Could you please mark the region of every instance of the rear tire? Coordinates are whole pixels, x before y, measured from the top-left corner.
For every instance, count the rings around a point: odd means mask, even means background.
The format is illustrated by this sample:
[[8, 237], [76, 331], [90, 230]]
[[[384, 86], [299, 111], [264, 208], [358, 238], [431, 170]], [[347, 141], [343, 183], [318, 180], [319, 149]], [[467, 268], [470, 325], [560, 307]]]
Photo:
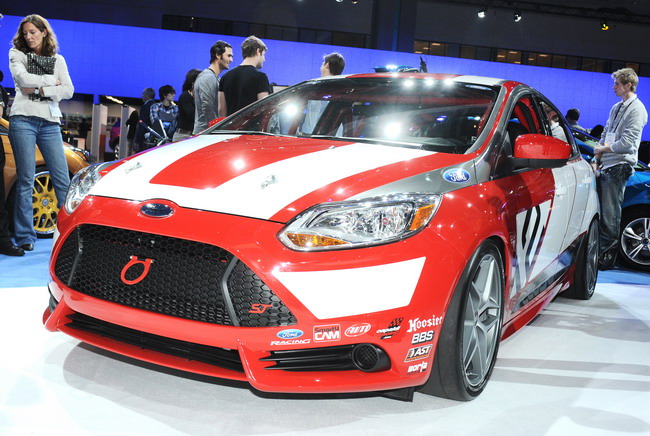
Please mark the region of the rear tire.
[[576, 259], [576, 263], [573, 284], [563, 295], [569, 298], [584, 300], [589, 300], [593, 295], [595, 290], [598, 272], [599, 248], [599, 228], [597, 220], [593, 220], [580, 246]]
[[420, 388], [421, 392], [428, 394], [460, 401], [468, 401], [477, 397], [485, 388], [492, 372], [496, 360], [501, 334], [505, 279], [502, 256], [496, 244], [488, 239], [479, 247], [470, 260], [464, 270], [450, 302], [439, 338], [431, 374], [427, 383]]

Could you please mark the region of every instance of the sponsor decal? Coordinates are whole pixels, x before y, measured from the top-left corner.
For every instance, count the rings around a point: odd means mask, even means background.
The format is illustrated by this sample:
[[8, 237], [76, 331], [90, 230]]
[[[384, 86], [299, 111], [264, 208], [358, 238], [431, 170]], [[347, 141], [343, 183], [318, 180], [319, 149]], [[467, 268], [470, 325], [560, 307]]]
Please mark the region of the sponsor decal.
[[251, 309], [247, 312], [250, 313], [257, 314], [261, 314], [265, 312], [267, 309], [272, 307], [272, 305], [268, 304], [255, 303], [251, 304]]
[[386, 328], [377, 330], [376, 333], [381, 334], [389, 334], [387, 335], [382, 337], [381, 339], [385, 339], [390, 337], [398, 331], [400, 330], [401, 326], [401, 324], [404, 318], [402, 317], [400, 318], [395, 318], [391, 321], [390, 325]]
[[428, 357], [432, 348], [432, 344], [422, 346], [409, 349], [404, 362], [408, 362], [423, 359]]
[[[154, 263], [154, 259], [146, 258], [144, 260], [140, 260], [137, 256], [130, 256], [130, 259], [121, 271], [120, 279], [124, 284], [129, 285], [133, 285], [139, 283], [146, 278], [150, 270], [151, 263]], [[132, 280], [126, 278], [127, 272], [134, 266], [140, 264], [143, 266], [143, 270], [139, 276]]]
[[454, 183], [462, 183], [467, 182], [470, 178], [469, 172], [461, 168], [457, 168], [448, 170], [443, 173], [443, 178], [448, 181]]
[[273, 346], [295, 345], [305, 344], [309, 344], [312, 340], [308, 338], [309, 339], [299, 339], [289, 340], [275, 341], [271, 341], [270, 345]]
[[422, 343], [432, 341], [434, 336], [434, 331], [432, 330], [428, 330], [430, 331], [426, 331], [418, 333], [414, 333], [412, 337], [412, 343], [413, 345]]
[[356, 337], [364, 334], [369, 332], [371, 328], [371, 325], [367, 323], [359, 323], [361, 324], [356, 324], [349, 327], [345, 330], [345, 336], [350, 337]]
[[277, 333], [277, 337], [281, 339], [292, 339], [301, 337], [304, 333], [302, 330], [296, 329], [287, 329], [281, 331]]
[[425, 372], [428, 367], [428, 362], [425, 361], [420, 363], [412, 365], [409, 366], [407, 372], [408, 374]]
[[443, 317], [437, 317], [434, 315], [430, 318], [420, 320], [419, 317], [409, 321], [409, 328], [407, 332], [410, 333], [417, 331], [424, 328], [436, 327], [442, 324]]
[[341, 339], [340, 324], [333, 324], [329, 325], [314, 326], [313, 331], [313, 336], [314, 342], [325, 342], [338, 341]]

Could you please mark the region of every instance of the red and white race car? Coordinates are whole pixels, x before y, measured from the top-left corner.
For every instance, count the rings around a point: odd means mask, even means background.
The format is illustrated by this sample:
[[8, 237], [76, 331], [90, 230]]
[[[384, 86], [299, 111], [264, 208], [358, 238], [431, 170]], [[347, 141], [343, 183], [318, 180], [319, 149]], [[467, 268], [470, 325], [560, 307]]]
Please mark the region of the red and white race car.
[[87, 167], [74, 177], [59, 222], [51, 260], [50, 303], [43, 316], [46, 328], [114, 352], [190, 372], [245, 381], [261, 391], [311, 393], [386, 391], [398, 398], [411, 399], [414, 390], [460, 400], [474, 399], [485, 388], [496, 359], [499, 342], [532, 319], [561, 291], [585, 300], [592, 296], [597, 278], [598, 205], [593, 171], [581, 156], [565, 123], [553, 105], [537, 91], [517, 82], [478, 77], [406, 73], [355, 75], [307, 81], [274, 94], [237, 112], [198, 137], [152, 149], [124, 160]]

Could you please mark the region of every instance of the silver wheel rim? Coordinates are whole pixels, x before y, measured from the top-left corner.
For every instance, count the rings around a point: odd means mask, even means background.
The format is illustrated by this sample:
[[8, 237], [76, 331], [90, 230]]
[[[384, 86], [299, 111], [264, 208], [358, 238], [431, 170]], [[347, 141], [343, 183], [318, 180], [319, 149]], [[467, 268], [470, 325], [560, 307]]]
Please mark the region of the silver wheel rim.
[[589, 230], [589, 235], [587, 244], [586, 273], [586, 282], [587, 288], [590, 292], [594, 290], [597, 278], [599, 253], [597, 226], [594, 222]]
[[465, 378], [469, 386], [475, 387], [480, 385], [487, 378], [498, 343], [500, 329], [502, 289], [503, 285], [497, 260], [492, 254], [487, 254], [481, 260], [469, 288], [464, 317], [463, 336], [463, 363]]
[[642, 217], [629, 222], [624, 229], [621, 235], [621, 247], [624, 254], [631, 262], [641, 265], [650, 266], [650, 218], [646, 217]]

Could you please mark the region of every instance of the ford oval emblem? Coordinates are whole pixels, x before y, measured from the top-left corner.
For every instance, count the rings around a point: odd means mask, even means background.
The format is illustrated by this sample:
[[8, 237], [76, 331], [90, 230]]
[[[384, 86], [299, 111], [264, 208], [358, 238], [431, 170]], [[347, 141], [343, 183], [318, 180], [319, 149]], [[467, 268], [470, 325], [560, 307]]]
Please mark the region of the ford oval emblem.
[[171, 206], [165, 204], [157, 203], [147, 203], [140, 208], [140, 211], [145, 215], [156, 218], [163, 218], [171, 216], [174, 212]]
[[298, 329], [286, 329], [288, 330], [284, 330], [277, 333], [277, 337], [281, 338], [282, 339], [289, 339], [298, 338], [302, 336], [304, 332]]
[[461, 168], [456, 168], [447, 170], [443, 174], [443, 178], [448, 181], [454, 183], [462, 183], [467, 182], [470, 178], [469, 172]]

